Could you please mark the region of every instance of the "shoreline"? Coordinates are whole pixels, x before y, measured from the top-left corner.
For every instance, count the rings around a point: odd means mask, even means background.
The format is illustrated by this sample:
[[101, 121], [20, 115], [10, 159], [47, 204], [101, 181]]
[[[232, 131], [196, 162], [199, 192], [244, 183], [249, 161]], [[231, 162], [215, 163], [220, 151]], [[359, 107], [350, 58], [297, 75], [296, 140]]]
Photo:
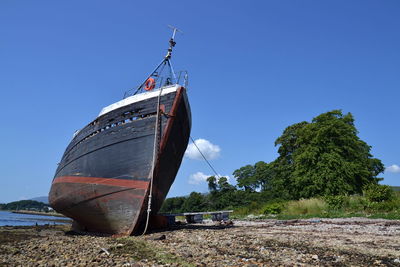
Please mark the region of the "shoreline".
[[132, 236], [119, 238], [91, 233], [77, 233], [70, 231], [71, 224], [24, 227], [0, 227], [0, 266], [50, 265], [61, 266], [181, 266], [400, 266], [400, 220], [394, 220], [359, 218], [321, 218], [315, 219], [283, 220], [269, 219], [257, 221], [233, 221], [233, 225], [221, 226], [210, 221], [200, 224], [182, 224], [167, 229], [151, 232], [143, 236]]
[[[34, 215], [47, 216], [58, 217], [69, 218], [59, 213], [53, 212], [42, 212], [36, 211], [18, 210], [9, 210], [10, 211], [8, 212], [19, 214], [25, 214]], [[4, 210], [4, 211], [8, 211], [8, 210]]]

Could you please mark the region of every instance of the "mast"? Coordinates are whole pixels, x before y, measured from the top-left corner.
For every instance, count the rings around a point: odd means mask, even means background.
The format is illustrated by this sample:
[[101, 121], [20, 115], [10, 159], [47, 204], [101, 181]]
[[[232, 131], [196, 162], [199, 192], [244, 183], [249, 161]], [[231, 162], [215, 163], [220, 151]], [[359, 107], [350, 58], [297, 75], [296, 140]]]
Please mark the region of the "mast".
[[170, 25], [167, 26], [173, 30], [173, 31], [172, 35], [169, 41], [169, 47], [166, 55], [163, 59], [151, 73], [151, 74], [146, 77], [146, 78], [137, 89], [133, 95], [136, 95], [143, 87], [146, 84], [147, 80], [153, 76], [155, 79], [157, 81], [165, 66], [168, 66], [170, 71], [170, 75], [173, 81], [168, 80], [169, 79], [168, 77], [166, 82], [166, 83], [170, 83], [172, 84], [177, 82], [176, 75], [175, 73], [171, 62], [172, 52], [176, 44], [175, 40], [175, 36], [177, 32], [183, 32], [179, 30], [179, 29]]

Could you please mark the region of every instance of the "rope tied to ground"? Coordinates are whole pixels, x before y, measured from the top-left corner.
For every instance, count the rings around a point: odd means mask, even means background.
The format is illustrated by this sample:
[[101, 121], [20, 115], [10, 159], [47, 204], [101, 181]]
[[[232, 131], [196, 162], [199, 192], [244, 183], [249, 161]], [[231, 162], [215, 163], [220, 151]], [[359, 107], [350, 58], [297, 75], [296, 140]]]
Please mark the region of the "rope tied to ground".
[[200, 149], [197, 145], [191, 135], [190, 138], [192, 142], [199, 152], [208, 165], [214, 173], [218, 179], [222, 177], [217, 173], [215, 169], [207, 159]]
[[157, 159], [159, 144], [159, 138], [160, 120], [160, 116], [161, 112], [160, 107], [161, 96], [163, 88], [161, 86], [159, 93], [157, 103], [157, 111], [155, 129], [154, 139], [153, 152], [153, 156], [152, 165], [150, 173], [150, 186], [147, 211], [146, 222], [144, 230], [142, 234], [143, 235], [147, 232], [149, 221], [151, 209], [152, 200], [153, 184], [156, 160]]

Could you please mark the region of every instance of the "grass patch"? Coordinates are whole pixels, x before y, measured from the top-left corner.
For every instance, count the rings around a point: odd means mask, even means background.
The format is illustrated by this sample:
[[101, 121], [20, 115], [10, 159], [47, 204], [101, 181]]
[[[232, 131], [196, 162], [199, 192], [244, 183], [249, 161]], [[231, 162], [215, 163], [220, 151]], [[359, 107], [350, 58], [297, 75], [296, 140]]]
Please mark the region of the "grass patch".
[[236, 208], [232, 214], [231, 218], [243, 218], [251, 214], [263, 214], [263, 207], [265, 203], [255, 202], [251, 202], [250, 205]]
[[399, 220], [400, 220], [400, 212], [396, 211], [398, 212], [379, 213], [371, 214], [368, 216], [367, 216], [368, 218], [379, 219]]
[[327, 206], [328, 206], [324, 200], [316, 198], [312, 198], [310, 199], [303, 199], [296, 201], [291, 201], [287, 203], [286, 207], [282, 212], [283, 215], [316, 215], [325, 214], [326, 212]]
[[118, 247], [120, 246], [113, 247], [110, 249], [114, 254], [119, 255], [129, 255], [133, 259], [137, 261], [144, 260], [152, 261], [158, 264], [177, 264], [180, 266], [196, 266], [187, 262], [182, 258], [173, 254], [166, 252], [160, 248], [158, 248], [144, 240], [141, 240], [136, 237], [126, 237], [122, 238], [118, 238], [118, 242], [124, 246]]
[[290, 201], [274, 200], [264, 203], [253, 203], [249, 206], [237, 208], [231, 216], [234, 219], [261, 219], [265, 218], [272, 219], [283, 219], [281, 220], [294, 219], [323, 218], [337, 218], [360, 217], [372, 218], [393, 219], [400, 219], [400, 192], [394, 192], [384, 200], [381, 198], [377, 199], [364, 195], [342, 196], [332, 196], [321, 198], [315, 198]]

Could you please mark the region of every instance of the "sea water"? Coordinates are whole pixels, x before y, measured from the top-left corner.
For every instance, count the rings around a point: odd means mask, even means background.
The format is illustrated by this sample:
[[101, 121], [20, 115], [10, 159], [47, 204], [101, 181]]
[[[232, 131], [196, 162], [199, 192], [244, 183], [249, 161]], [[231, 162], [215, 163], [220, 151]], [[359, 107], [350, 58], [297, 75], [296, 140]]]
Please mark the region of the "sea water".
[[14, 213], [7, 211], [0, 211], [0, 226], [28, 226], [32, 225], [59, 224], [64, 224], [70, 222], [69, 218], [51, 216], [47, 216], [28, 214], [22, 214]]

